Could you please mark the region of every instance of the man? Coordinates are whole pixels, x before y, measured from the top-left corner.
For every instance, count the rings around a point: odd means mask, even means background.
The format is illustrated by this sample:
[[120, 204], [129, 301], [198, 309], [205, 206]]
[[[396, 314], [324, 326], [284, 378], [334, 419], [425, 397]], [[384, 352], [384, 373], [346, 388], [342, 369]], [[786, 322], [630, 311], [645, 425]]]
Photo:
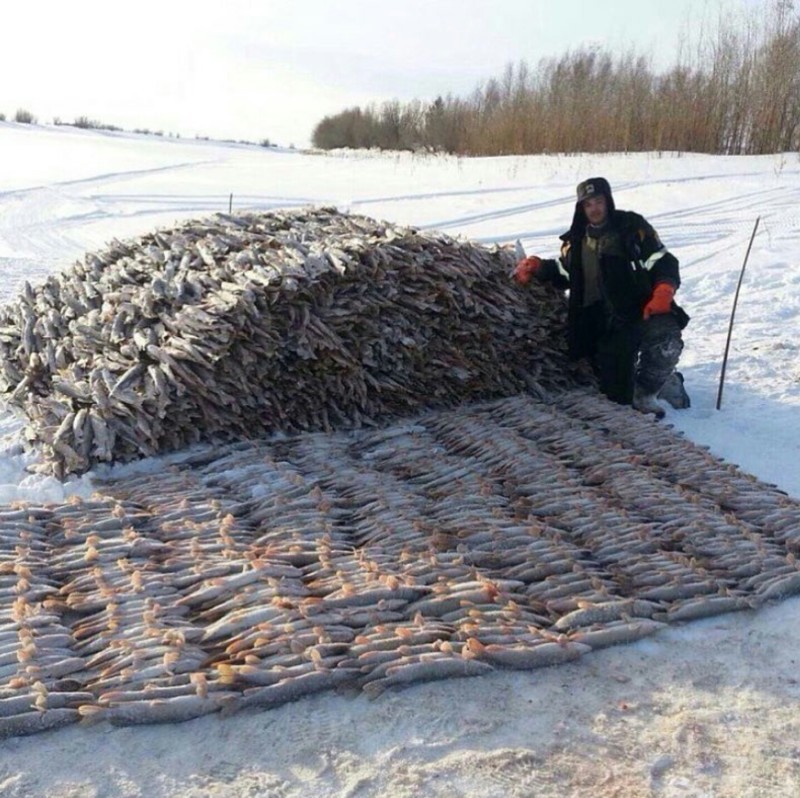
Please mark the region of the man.
[[657, 399], [661, 397], [677, 408], [689, 407], [690, 401], [683, 387], [683, 377], [674, 370], [684, 345], [680, 333], [690, 318], [673, 300], [680, 283], [678, 261], [662, 244], [656, 232], [642, 216], [632, 212], [616, 210], [609, 182], [599, 176], [584, 181], [577, 186], [577, 201], [571, 228], [562, 237], [561, 257], [551, 260], [532, 256], [520, 260], [514, 272], [515, 281], [524, 285], [533, 277], [570, 291], [568, 309], [568, 346], [571, 359], [588, 358], [598, 378], [601, 390], [614, 402], [633, 405], [639, 411], [663, 417], [664, 411]]

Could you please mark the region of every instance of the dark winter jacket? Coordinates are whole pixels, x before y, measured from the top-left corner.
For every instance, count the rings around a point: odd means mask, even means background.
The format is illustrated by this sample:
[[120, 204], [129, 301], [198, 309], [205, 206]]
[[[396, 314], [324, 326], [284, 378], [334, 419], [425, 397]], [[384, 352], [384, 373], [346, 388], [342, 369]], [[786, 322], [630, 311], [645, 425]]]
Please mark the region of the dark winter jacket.
[[[640, 215], [632, 212], [616, 210], [609, 190], [606, 195], [609, 228], [617, 233], [625, 256], [604, 254], [600, 256], [599, 267], [603, 309], [600, 314], [595, 307], [588, 314], [583, 301], [583, 270], [581, 266], [582, 243], [586, 232], [587, 223], [581, 203], [577, 203], [572, 226], [561, 238], [562, 244], [560, 258], [551, 260], [543, 260], [537, 275], [539, 279], [553, 283], [557, 287], [570, 290], [568, 310], [568, 339], [570, 357], [579, 358], [594, 352], [594, 342], [604, 331], [641, 322], [643, 308], [650, 298], [655, 284], [668, 281], [676, 289], [680, 286], [679, 262], [664, 246], [652, 226]], [[684, 328], [690, 317], [673, 301], [672, 312]], [[602, 319], [603, 329], [598, 329], [598, 316]]]

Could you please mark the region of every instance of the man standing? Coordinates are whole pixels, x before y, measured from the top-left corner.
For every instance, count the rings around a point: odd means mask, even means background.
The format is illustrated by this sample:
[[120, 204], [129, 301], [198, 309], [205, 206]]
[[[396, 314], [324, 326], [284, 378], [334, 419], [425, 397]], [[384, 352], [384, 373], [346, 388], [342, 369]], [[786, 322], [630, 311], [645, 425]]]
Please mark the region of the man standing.
[[586, 357], [593, 367], [603, 393], [615, 402], [632, 405], [640, 411], [663, 417], [664, 411], [656, 399], [663, 398], [676, 408], [688, 407], [690, 402], [683, 386], [683, 377], [674, 370], [684, 345], [680, 333], [690, 318], [673, 300], [680, 283], [678, 260], [663, 246], [656, 232], [642, 216], [633, 212], [616, 210], [609, 183], [604, 177], [586, 179], [578, 185], [574, 217], [569, 231], [561, 236], [562, 244], [560, 258], [550, 260], [532, 256], [520, 260], [514, 272], [515, 281], [524, 285], [533, 277], [570, 291], [568, 309], [568, 348], [571, 359]]

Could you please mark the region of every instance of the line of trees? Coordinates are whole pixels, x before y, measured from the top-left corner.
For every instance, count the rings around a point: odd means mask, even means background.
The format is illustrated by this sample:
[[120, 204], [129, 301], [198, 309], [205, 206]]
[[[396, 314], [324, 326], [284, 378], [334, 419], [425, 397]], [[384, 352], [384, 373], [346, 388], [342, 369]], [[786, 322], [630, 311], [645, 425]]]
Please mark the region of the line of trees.
[[323, 149], [346, 147], [444, 151], [464, 155], [496, 155], [558, 152], [671, 150], [726, 154], [757, 154], [800, 150], [800, 20], [789, 0], [772, 0], [768, 9], [738, 22], [726, 17], [687, 54], [688, 46], [679, 47], [676, 65], [656, 75], [649, 58], [632, 52], [619, 57], [599, 48], [580, 49], [557, 58], [542, 60], [533, 71], [524, 61], [508, 66], [501, 78], [489, 80], [467, 97], [442, 96], [431, 102], [387, 102], [379, 106], [355, 107], [325, 118], [313, 129], [313, 145]]

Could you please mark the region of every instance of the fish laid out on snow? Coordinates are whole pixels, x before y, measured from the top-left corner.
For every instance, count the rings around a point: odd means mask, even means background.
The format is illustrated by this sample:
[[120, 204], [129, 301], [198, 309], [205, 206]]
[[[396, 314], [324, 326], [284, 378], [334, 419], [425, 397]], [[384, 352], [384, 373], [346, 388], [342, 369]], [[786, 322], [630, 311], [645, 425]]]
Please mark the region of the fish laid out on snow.
[[202, 447], [174, 457], [166, 470], [95, 479], [95, 496], [42, 507], [18, 505], [0, 511], [0, 682], [0, 735], [27, 734], [75, 722], [123, 724], [177, 722], [214, 712], [226, 715], [250, 707], [264, 709], [340, 686], [360, 690], [370, 698], [423, 681], [483, 675], [502, 668], [577, 667], [590, 651], [658, 634], [667, 624], [749, 609], [800, 592], [800, 570], [795, 556], [800, 504], [662, 427], [654, 443], [653, 422], [580, 387], [536, 397], [527, 394], [422, 413], [384, 428], [290, 435]]

